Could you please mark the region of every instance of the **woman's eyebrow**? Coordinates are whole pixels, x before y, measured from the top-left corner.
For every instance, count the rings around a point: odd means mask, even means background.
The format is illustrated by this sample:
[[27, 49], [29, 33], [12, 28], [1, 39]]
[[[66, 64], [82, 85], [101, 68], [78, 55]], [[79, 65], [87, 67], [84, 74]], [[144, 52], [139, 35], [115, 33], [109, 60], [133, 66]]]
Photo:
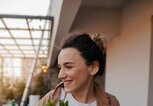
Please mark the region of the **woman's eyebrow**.
[[[62, 65], [74, 64], [73, 62], [66, 62]], [[61, 67], [61, 65], [59, 64], [56, 65], [59, 67]]]
[[64, 65], [71, 64], [75, 64], [72, 62], [65, 62]]

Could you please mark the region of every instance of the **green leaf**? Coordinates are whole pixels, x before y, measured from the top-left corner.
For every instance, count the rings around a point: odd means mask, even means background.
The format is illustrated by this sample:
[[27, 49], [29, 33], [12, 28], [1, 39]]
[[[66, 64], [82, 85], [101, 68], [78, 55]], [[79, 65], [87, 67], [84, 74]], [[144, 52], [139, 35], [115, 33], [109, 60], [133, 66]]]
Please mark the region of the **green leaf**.
[[[53, 101], [51, 100], [47, 102], [48, 103], [43, 106], [56, 106], [56, 103]], [[64, 102], [63, 100], [59, 100], [59, 106], [68, 106], [68, 101]]]
[[62, 106], [68, 106], [68, 101], [64, 102], [63, 100], [59, 100], [59, 105]]
[[55, 102], [50, 100], [51, 101], [46, 102], [48, 103], [43, 106], [56, 106], [56, 103]]

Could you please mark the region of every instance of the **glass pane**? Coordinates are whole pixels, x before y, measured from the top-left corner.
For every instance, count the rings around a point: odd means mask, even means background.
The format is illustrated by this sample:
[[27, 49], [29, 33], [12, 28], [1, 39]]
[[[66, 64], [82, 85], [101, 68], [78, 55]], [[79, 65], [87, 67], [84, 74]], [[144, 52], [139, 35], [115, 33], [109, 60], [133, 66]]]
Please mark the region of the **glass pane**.
[[14, 57], [24, 57], [24, 55], [22, 54], [13, 54]]
[[26, 54], [35, 54], [35, 52], [33, 51], [22, 51]]
[[18, 50], [18, 47], [16, 46], [5, 46], [6, 49], [13, 50], [15, 49]]
[[18, 53], [22, 54], [21, 53], [21, 51], [14, 50], [16, 51], [12, 50], [11, 49], [10, 53], [16, 54], [20, 54]]
[[45, 55], [39, 54], [39, 58], [47, 58], [47, 55]]
[[13, 37], [22, 38], [30, 38], [29, 31], [27, 30], [28, 31], [18, 30], [13, 30], [11, 31], [13, 35]]
[[7, 53], [9, 52], [5, 50], [0, 50], [0, 54]]
[[35, 57], [35, 54], [26, 54], [25, 57]]
[[[40, 40], [40, 39], [42, 35], [42, 30], [44, 27], [45, 20], [43, 19], [28, 19], [28, 22], [30, 26], [32, 35], [32, 39], [29, 37], [31, 37], [29, 33], [28, 27], [27, 24], [26, 19], [12, 18], [3, 18], [3, 19], [7, 26], [10, 30], [12, 34], [11, 36], [8, 31], [3, 24], [1, 20], [0, 21], [0, 44], [4, 45], [4, 47], [2, 46], [0, 46], [0, 53], [1, 57], [2, 55], [7, 57], [11, 56], [16, 57], [35, 57], [35, 50], [37, 50]], [[49, 40], [48, 40], [50, 36], [50, 31], [44, 31], [44, 35], [42, 45], [47, 45], [45, 46], [41, 46], [40, 49], [39, 57], [43, 57], [44, 59], [44, 56], [47, 57], [48, 51], [48, 46]], [[49, 29], [51, 26], [51, 21], [47, 20], [47, 23], [45, 29], [51, 30]], [[37, 46], [32, 46], [33, 44]], [[8, 51], [6, 50], [5, 49], [5, 48], [9, 50]], [[22, 51], [19, 50], [21, 49]], [[16, 44], [17, 42], [17, 46]], [[20, 30], [17, 30], [18, 29]], [[24, 30], [21, 30], [22, 29]], [[22, 54], [23, 53], [25, 54]]]
[[3, 49], [2, 45], [1, 47], [0, 45], [0, 49]]
[[47, 23], [45, 29], [50, 29], [51, 24], [49, 20], [47, 20]]
[[6, 44], [13, 44], [14, 46], [15, 43], [13, 39], [0, 39], [0, 43], [5, 45]]
[[39, 45], [40, 40], [33, 40], [34, 44], [35, 45]]
[[43, 29], [44, 24], [45, 20], [36, 19], [34, 20], [29, 21], [30, 29], [32, 28], [33, 29]]
[[7, 30], [0, 30], [0, 35], [1, 33], [0, 38], [8, 37], [11, 38], [11, 37]]
[[23, 50], [33, 50], [34, 49], [33, 46], [21, 46], [19, 47]]
[[48, 53], [48, 51], [45, 51], [44, 54], [47, 55]]
[[48, 51], [48, 46], [42, 46], [40, 50], [44, 51]]
[[8, 54], [4, 53], [6, 54], [1, 54], [2, 57], [12, 57], [12, 55]]
[[20, 45], [25, 45], [23, 44], [28, 45], [32, 45], [32, 44], [31, 40], [22, 40], [16, 39], [17, 43]]
[[13, 75], [17, 76], [21, 76], [21, 67], [14, 67], [14, 74]]
[[48, 43], [49, 40], [43, 40], [42, 43], [42, 45], [48, 45], [49, 41]]
[[50, 39], [50, 36], [48, 31], [45, 31], [44, 34], [44, 38], [46, 39]]
[[0, 28], [4, 28], [4, 25], [0, 19]]
[[32, 38], [39, 38], [40, 40], [41, 36], [41, 31], [31, 31], [32, 35]]
[[45, 54], [48, 53], [44, 51], [40, 51], [39, 54], [41, 57], [45, 57], [49, 54]]
[[21, 59], [17, 58], [14, 58], [12, 59], [13, 63], [13, 67], [17, 68], [21, 67]]
[[13, 18], [15, 19], [11, 18], [13, 19], [7, 18], [3, 18], [7, 26], [11, 28], [27, 28], [26, 22], [25, 19], [17, 19]]
[[38, 46], [35, 46], [35, 50], [38, 50]]
[[38, 53], [43, 55], [44, 53], [44, 51], [38, 51], [40, 52]]

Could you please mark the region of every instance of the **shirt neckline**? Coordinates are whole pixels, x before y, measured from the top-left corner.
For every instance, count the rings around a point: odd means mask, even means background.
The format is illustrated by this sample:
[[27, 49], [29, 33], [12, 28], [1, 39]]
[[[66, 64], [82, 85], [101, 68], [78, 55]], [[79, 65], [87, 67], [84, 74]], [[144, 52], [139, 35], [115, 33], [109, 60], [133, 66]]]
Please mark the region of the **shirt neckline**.
[[91, 103], [82, 103], [76, 100], [71, 93], [68, 93], [67, 96], [69, 95], [72, 100], [77, 103], [77, 104], [86, 106], [87, 104], [87, 106], [90, 105], [96, 105], [96, 100]]

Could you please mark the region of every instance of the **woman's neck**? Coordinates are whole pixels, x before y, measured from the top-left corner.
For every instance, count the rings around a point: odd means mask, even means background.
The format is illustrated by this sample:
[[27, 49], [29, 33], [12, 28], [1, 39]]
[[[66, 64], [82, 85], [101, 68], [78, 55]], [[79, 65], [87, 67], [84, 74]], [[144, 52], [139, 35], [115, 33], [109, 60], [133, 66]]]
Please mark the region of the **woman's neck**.
[[74, 98], [78, 101], [82, 103], [91, 103], [95, 101], [96, 99], [94, 89], [94, 82], [93, 81], [91, 82], [85, 87], [79, 91], [75, 91], [71, 93]]

